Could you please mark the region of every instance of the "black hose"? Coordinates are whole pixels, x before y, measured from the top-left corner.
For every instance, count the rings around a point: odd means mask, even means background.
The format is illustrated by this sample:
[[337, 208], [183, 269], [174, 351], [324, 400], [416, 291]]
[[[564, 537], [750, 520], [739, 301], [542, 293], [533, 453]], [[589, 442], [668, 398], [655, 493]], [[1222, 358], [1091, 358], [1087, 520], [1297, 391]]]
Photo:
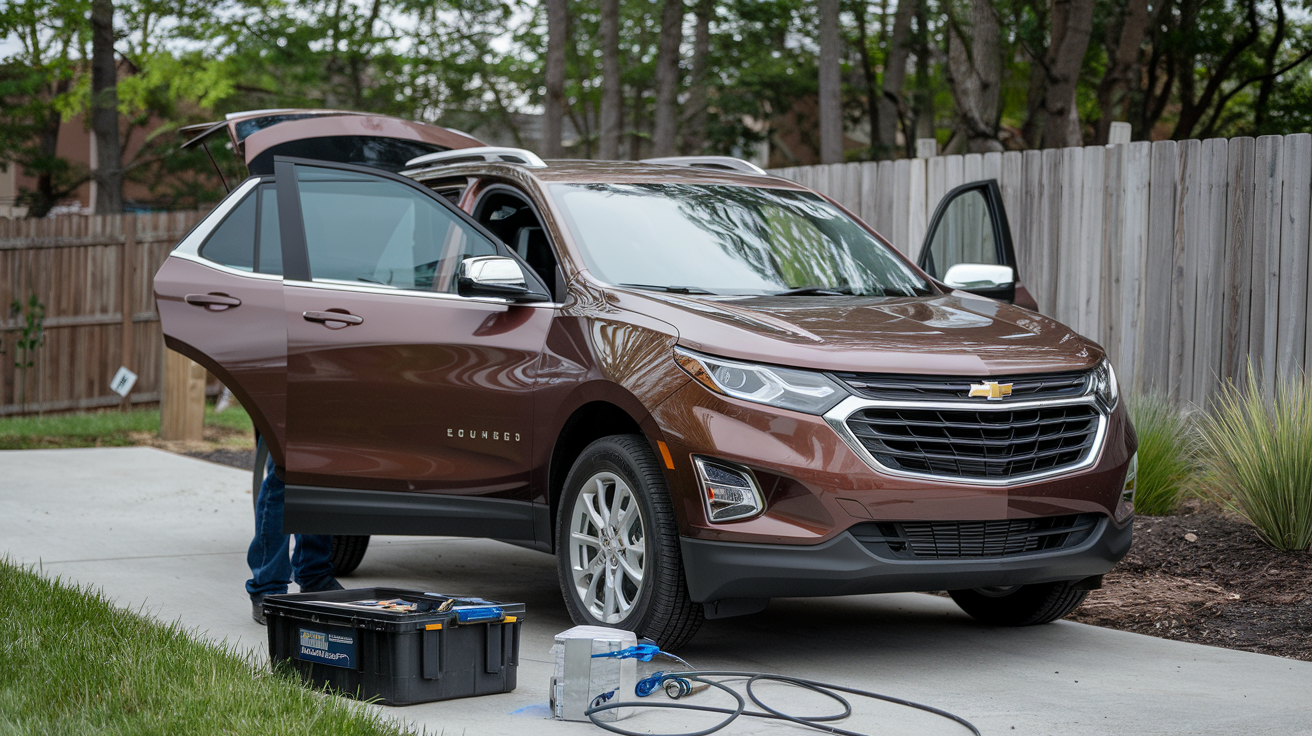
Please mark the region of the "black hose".
[[[971, 723], [958, 715], [924, 704], [863, 690], [782, 675], [736, 671], [692, 671], [667, 673], [660, 677], [662, 682], [682, 680], [686, 682], [699, 682], [729, 693], [739, 704], [733, 709], [673, 702], [610, 702], [587, 709], [584, 713], [597, 727], [624, 736], [707, 736], [724, 728], [742, 715], [792, 722], [798, 725], [841, 736], [864, 736], [868, 735], [831, 726], [827, 722], [843, 719], [852, 714], [851, 704], [839, 692], [887, 702], [924, 711], [953, 721], [963, 726], [976, 736], [980, 736], [980, 731]], [[625, 730], [597, 719], [596, 714], [620, 708], [648, 708], [652, 707], [690, 710], [726, 714], [727, 718], [709, 728], [698, 731], [674, 734], [658, 734]], [[794, 716], [770, 707], [761, 701], [753, 690], [753, 685], [759, 681], [774, 681], [801, 687], [829, 697], [842, 705], [843, 713], [818, 716]], [[744, 697], [725, 684], [709, 677], [720, 677], [746, 679], [746, 694], [763, 712], [746, 710]], [[683, 687], [679, 692], [687, 692], [689, 688]]]

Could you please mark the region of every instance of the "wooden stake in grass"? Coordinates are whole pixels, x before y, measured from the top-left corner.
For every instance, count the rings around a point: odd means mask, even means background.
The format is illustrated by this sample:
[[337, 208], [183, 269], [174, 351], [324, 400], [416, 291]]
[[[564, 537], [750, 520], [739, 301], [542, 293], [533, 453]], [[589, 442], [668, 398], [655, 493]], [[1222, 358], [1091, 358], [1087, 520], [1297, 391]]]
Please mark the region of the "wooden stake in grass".
[[1231, 495], [1233, 508], [1254, 524], [1261, 538], [1273, 547], [1285, 551], [1298, 551], [1312, 547], [1312, 383], [1303, 375], [1281, 378], [1272, 396], [1262, 389], [1260, 378], [1250, 363], [1248, 370], [1247, 389], [1241, 390], [1232, 383], [1224, 387], [1208, 417], [1201, 424], [1201, 438], [1208, 451], [1206, 461], [1222, 489]]

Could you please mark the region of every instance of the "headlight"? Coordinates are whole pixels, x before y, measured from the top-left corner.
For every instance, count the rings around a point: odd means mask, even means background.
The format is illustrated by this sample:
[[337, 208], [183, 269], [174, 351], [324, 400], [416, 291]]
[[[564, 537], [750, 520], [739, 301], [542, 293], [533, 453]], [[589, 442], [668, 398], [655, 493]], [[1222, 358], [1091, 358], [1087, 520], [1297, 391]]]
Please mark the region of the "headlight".
[[833, 381], [820, 373], [731, 361], [699, 354], [676, 347], [674, 353], [675, 359], [686, 372], [710, 390], [740, 399], [813, 414], [823, 414], [844, 398], [846, 392]]
[[1090, 373], [1090, 390], [1098, 399], [1108, 411], [1115, 409], [1119, 395], [1117, 382], [1114, 370], [1109, 360], [1105, 359]]

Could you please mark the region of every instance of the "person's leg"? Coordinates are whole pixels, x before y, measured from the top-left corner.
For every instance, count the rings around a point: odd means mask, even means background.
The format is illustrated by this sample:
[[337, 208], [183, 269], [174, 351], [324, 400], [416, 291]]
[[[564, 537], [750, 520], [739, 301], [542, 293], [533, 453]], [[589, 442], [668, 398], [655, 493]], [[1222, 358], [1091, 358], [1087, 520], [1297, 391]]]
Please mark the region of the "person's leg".
[[266, 469], [266, 474], [255, 508], [255, 534], [248, 551], [248, 564], [252, 572], [252, 578], [245, 583], [247, 592], [255, 603], [265, 595], [286, 593], [291, 575], [291, 568], [288, 552], [289, 537], [282, 533], [284, 494], [285, 484], [273, 473], [273, 460], [270, 456]]
[[302, 592], [309, 592], [342, 589], [341, 585], [336, 581], [331, 561], [332, 535], [308, 535], [302, 534], [296, 536], [296, 543], [292, 558], [294, 577]]

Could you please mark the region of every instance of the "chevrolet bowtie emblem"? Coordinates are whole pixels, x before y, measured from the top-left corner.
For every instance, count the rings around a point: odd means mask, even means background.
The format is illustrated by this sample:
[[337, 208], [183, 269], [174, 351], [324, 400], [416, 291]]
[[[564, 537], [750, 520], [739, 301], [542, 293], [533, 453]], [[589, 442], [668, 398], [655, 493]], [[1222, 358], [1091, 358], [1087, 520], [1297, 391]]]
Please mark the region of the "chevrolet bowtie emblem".
[[1012, 383], [1000, 383], [992, 381], [986, 381], [980, 384], [971, 384], [969, 397], [982, 397], [991, 400], [1000, 400], [1012, 394]]

